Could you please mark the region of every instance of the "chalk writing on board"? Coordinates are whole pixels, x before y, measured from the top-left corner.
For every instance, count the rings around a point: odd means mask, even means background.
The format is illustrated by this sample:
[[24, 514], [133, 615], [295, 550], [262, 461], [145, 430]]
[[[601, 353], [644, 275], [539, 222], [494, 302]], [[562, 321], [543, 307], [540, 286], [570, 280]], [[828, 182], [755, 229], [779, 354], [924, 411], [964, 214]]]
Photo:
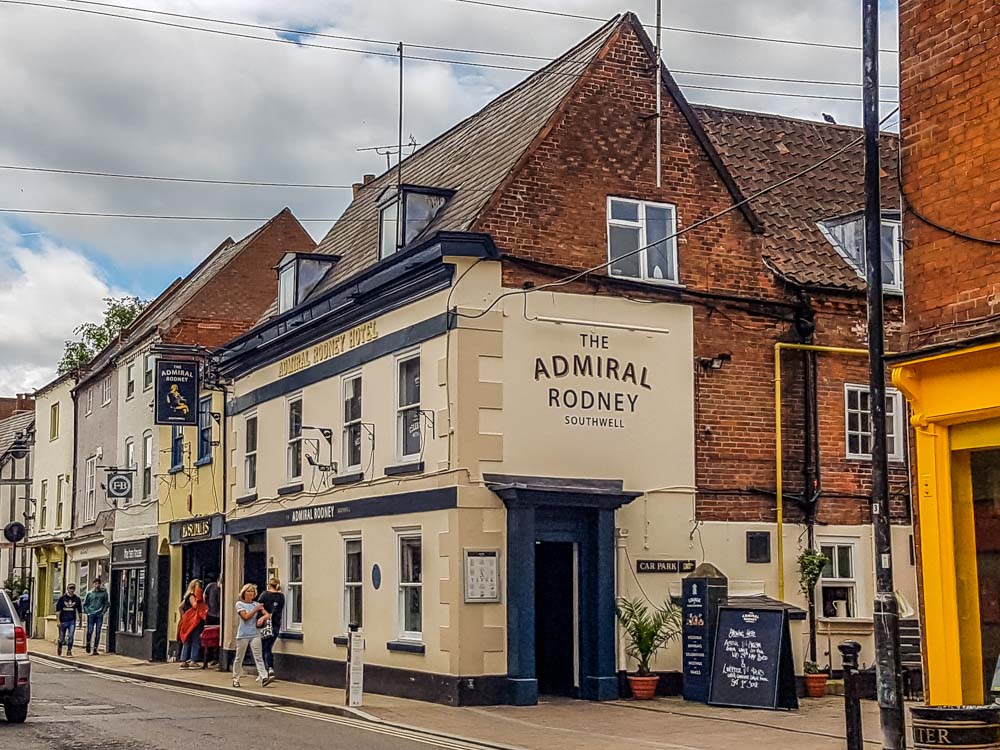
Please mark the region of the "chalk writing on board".
[[723, 672], [731, 687], [741, 689], [755, 689], [768, 682], [767, 671], [763, 664], [770, 660], [753, 629], [738, 629], [730, 627], [723, 643], [723, 648], [728, 659], [723, 667]]

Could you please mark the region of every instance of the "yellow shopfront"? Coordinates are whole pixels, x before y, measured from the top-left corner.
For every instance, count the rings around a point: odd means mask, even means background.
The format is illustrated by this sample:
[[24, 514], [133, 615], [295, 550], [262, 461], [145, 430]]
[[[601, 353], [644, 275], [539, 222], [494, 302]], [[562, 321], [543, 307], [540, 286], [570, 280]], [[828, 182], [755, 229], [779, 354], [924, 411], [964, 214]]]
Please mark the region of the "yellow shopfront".
[[910, 402], [915, 433], [916, 513], [920, 555], [924, 637], [927, 668], [928, 702], [932, 705], [964, 705], [988, 702], [1000, 649], [1000, 343], [924, 355], [895, 365], [893, 380]]

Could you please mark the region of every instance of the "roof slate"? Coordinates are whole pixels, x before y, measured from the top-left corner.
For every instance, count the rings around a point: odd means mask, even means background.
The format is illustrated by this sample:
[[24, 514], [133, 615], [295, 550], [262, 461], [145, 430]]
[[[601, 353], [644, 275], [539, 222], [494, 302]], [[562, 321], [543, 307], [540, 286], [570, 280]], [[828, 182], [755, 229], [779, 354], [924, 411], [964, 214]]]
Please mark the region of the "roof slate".
[[35, 416], [33, 411], [18, 412], [3, 420], [0, 420], [0, 456], [4, 455], [10, 449], [19, 433], [24, 433], [33, 424]]
[[[817, 226], [817, 222], [864, 210], [864, 150], [858, 145], [822, 167], [753, 201], [752, 205], [765, 224], [763, 247], [765, 259], [779, 273], [797, 284], [859, 291], [865, 288], [864, 281], [853, 267], [836, 251]], [[794, 175], [862, 136], [862, 129], [767, 114], [703, 106], [693, 106], [709, 136], [730, 171], [747, 195]], [[898, 137], [892, 134], [882, 134], [882, 204], [885, 211], [899, 210], [899, 195], [896, 180]]]

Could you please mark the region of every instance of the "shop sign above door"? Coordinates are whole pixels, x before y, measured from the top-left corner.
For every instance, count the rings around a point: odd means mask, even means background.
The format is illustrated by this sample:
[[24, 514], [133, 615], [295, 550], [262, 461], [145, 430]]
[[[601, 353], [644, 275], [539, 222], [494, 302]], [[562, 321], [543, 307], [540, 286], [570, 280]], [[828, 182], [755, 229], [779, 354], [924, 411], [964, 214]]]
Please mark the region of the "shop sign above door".
[[155, 424], [167, 425], [196, 426], [198, 422], [197, 406], [199, 395], [199, 363], [194, 361], [180, 361], [158, 360], [155, 396]]

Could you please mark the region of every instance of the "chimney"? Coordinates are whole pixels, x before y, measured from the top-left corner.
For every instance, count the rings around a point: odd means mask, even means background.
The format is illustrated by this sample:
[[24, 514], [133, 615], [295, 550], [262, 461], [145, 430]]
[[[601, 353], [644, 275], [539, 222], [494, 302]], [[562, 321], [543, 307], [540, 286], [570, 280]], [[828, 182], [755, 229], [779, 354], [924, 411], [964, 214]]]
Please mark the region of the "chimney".
[[16, 395], [16, 404], [14, 408], [14, 413], [28, 411], [34, 411], [34, 397], [32, 394], [20, 393]]
[[352, 190], [353, 198], [357, 198], [360, 191], [364, 184], [360, 182], [356, 182], [352, 184]]
[[377, 175], [374, 174], [363, 174], [363, 184], [366, 185], [373, 181]]

